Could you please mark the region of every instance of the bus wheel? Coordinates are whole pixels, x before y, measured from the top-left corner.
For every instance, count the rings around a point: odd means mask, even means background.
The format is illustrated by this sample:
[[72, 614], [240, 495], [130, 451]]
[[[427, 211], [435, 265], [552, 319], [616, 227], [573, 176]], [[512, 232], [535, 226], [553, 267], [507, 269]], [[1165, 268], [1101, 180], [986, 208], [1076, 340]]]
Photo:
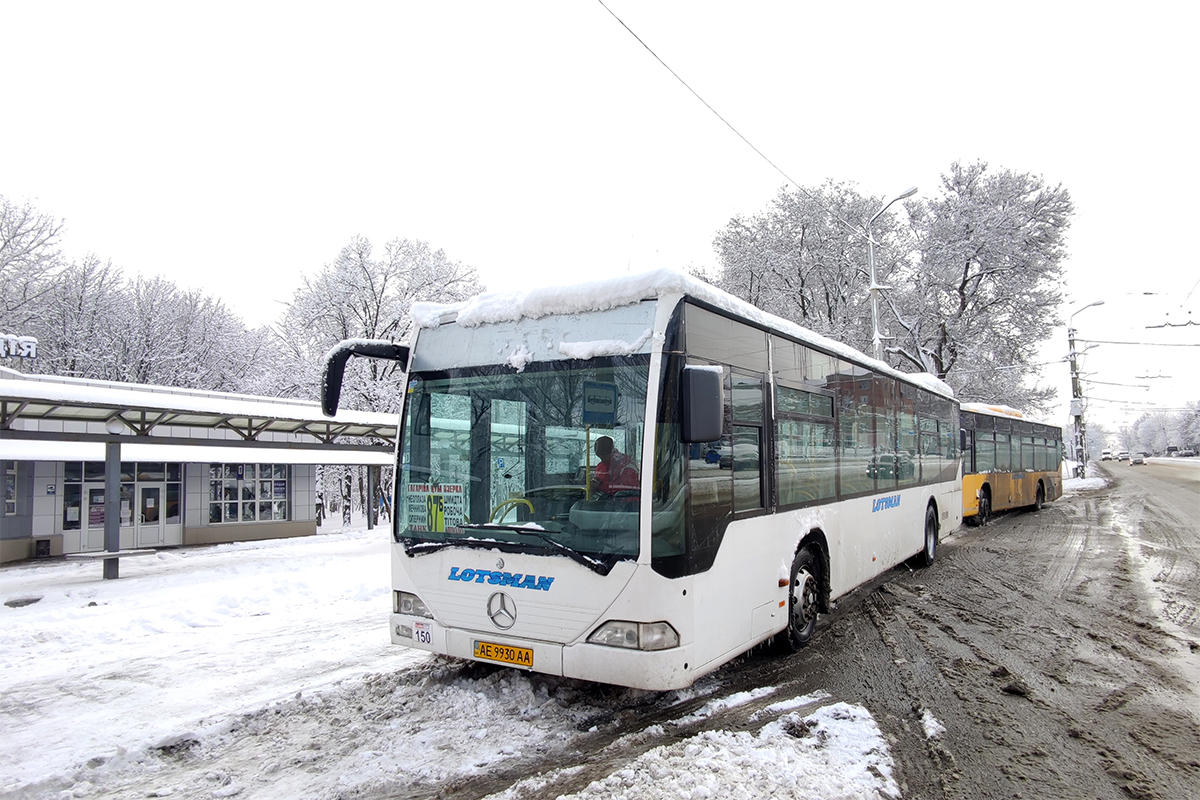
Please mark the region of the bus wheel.
[[980, 491], [977, 513], [973, 516], [967, 518], [968, 524], [975, 526], [984, 526], [990, 517], [991, 508], [990, 493], [987, 487], [983, 487]]
[[1035, 512], [1041, 510], [1045, 501], [1045, 495], [1044, 486], [1040, 481], [1039, 483], [1036, 492], [1034, 503], [1032, 507]]
[[819, 602], [819, 572], [818, 561], [812, 549], [806, 545], [797, 552], [791, 568], [791, 585], [788, 604], [788, 625], [786, 631], [786, 643], [792, 651], [797, 651], [807, 645], [811, 640], [815, 631]]
[[918, 558], [918, 563], [922, 566], [930, 566], [935, 560], [939, 537], [936, 509], [931, 505], [926, 510], [924, 535], [925, 545]]

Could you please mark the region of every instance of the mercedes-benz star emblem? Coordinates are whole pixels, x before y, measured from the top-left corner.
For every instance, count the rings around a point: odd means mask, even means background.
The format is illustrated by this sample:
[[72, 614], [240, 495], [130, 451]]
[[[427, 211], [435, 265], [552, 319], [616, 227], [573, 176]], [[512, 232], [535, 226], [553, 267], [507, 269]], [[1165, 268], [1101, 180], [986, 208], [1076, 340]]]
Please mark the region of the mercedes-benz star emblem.
[[515, 624], [516, 618], [516, 608], [515, 603], [510, 596], [502, 592], [495, 592], [489, 598], [487, 604], [487, 613], [489, 618], [496, 627], [503, 630], [507, 630]]

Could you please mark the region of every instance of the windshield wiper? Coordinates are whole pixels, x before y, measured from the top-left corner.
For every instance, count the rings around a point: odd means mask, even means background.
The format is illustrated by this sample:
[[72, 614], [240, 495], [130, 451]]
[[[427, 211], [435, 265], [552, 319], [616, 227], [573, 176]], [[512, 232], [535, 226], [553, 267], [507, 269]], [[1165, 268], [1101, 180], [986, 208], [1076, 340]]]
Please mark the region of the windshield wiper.
[[[527, 527], [491, 524], [465, 524], [463, 528], [474, 530], [498, 530], [515, 533], [519, 535], [537, 537], [553, 549], [562, 554], [602, 575], [607, 574], [611, 567], [604, 562], [581, 553], [552, 538], [544, 531]], [[464, 541], [475, 543], [490, 540], [469, 539]]]
[[[476, 547], [493, 547], [500, 542], [492, 539], [480, 539], [472, 537], [457, 537], [436, 541], [423, 541], [410, 544], [406, 544], [406, 554], [433, 552], [453, 546]], [[400, 537], [411, 542], [412, 537]]]

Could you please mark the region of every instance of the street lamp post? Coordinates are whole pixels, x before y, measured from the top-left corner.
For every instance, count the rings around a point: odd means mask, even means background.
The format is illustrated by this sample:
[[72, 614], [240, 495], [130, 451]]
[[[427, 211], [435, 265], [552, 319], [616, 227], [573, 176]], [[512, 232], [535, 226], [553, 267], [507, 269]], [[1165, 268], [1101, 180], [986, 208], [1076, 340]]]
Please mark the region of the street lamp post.
[[872, 225], [891, 205], [900, 200], [913, 196], [917, 191], [917, 187], [913, 187], [887, 201], [873, 217], [867, 223], [867, 235], [870, 282], [869, 290], [871, 298], [873, 333], [873, 355], [876, 360], [882, 360], [882, 351], [879, 321], [878, 300], [880, 291], [891, 287], [878, 285], [876, 278], [873, 238], [871, 232]]
[[1104, 305], [1104, 300], [1098, 300], [1082, 307], [1069, 316], [1067, 329], [1069, 345], [1068, 357], [1070, 366], [1072, 390], [1071, 413], [1074, 423], [1074, 445], [1072, 454], [1077, 462], [1076, 477], [1084, 478], [1087, 459], [1086, 432], [1083, 411], [1083, 398], [1076, 358], [1075, 339], [1075, 330], [1073, 326], [1073, 317], [1089, 307]]

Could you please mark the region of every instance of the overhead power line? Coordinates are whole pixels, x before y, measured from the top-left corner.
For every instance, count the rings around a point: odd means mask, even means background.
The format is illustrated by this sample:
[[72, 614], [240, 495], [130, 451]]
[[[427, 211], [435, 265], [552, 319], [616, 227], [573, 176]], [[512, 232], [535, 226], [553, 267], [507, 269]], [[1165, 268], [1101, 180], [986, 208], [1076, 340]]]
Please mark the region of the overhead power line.
[[1113, 341], [1103, 340], [1092, 340], [1076, 339], [1077, 342], [1084, 343], [1119, 345], [1146, 346], [1179, 347], [1200, 347], [1200, 343], [1164, 343], [1142, 342]]
[[598, 3], [674, 77], [727, 127], [789, 183], [796, 187], [798, 191], [820, 206], [835, 219], [857, 234], [866, 236], [863, 230], [844, 219], [820, 199], [809, 192], [782, 169], [727, 120], [660, 57], [652, 48], [601, 0]]

